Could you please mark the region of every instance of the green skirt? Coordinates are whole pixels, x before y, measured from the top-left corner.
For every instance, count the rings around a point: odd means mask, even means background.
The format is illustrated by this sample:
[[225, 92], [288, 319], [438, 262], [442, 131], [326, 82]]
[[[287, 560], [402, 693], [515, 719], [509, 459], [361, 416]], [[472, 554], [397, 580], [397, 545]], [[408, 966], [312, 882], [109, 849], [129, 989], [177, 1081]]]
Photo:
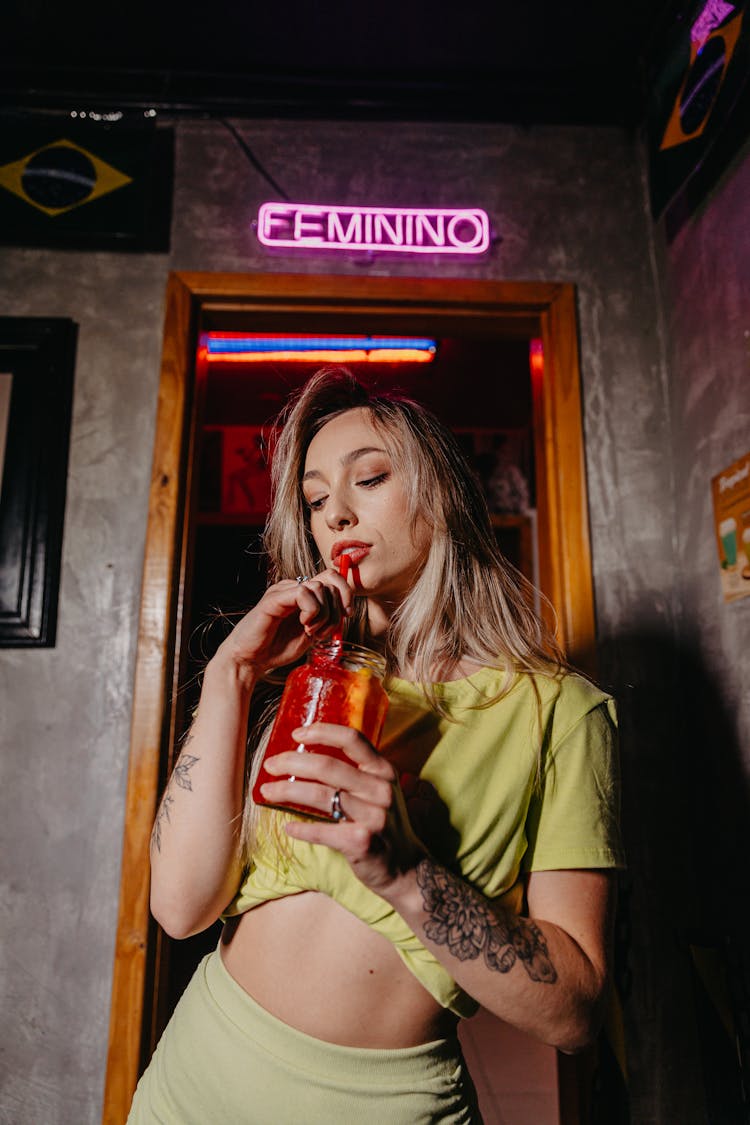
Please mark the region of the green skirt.
[[394, 1050], [351, 1048], [324, 1042], [287, 1026], [258, 1005], [230, 976], [217, 949], [202, 960], [182, 997], [137, 1088], [127, 1125], [329, 1125], [332, 1121], [357, 1125], [482, 1125], [476, 1097], [457, 1038], [443, 1039], [414, 1047]]

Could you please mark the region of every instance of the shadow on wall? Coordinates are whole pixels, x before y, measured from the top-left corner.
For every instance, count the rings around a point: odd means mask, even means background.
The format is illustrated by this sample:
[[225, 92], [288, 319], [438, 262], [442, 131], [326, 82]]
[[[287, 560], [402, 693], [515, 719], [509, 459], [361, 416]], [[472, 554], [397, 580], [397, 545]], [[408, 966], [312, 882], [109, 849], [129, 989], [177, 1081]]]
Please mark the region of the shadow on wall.
[[646, 629], [603, 640], [600, 650], [600, 677], [619, 702], [623, 781], [623, 827], [629, 868], [623, 879], [617, 930], [615, 973], [624, 1007], [632, 1120], [678, 1120], [685, 1125], [744, 1125], [750, 1121], [750, 813], [750, 780], [743, 769], [734, 713], [726, 702], [717, 670], [705, 659], [697, 639], [684, 639], [678, 644], [665, 632]]
[[603, 640], [600, 650], [600, 680], [616, 697], [620, 717], [623, 779], [623, 826], [627, 859], [617, 923], [615, 974], [623, 1005], [632, 1120], [655, 1119], [669, 1110], [670, 1119], [712, 1125], [747, 1125], [750, 1114], [750, 779], [744, 771], [734, 714], [725, 699], [720, 672], [706, 660], [696, 638], [676, 642], [665, 632], [646, 629]]
[[680, 653], [680, 680], [685, 702], [685, 742], [690, 764], [688, 807], [695, 860], [695, 878], [698, 913], [696, 930], [689, 935], [709, 1125], [738, 1121], [750, 1124], [750, 885], [750, 778], [743, 760], [734, 710], [725, 702], [720, 679], [703, 656], [697, 640], [683, 644]]

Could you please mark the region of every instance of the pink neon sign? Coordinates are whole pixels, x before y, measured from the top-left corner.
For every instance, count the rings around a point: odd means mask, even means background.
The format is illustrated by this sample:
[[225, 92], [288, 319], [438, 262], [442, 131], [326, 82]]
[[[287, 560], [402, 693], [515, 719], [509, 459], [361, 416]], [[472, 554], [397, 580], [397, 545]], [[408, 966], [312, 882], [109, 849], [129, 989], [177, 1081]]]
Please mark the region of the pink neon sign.
[[485, 211], [478, 209], [444, 209], [333, 206], [295, 203], [265, 202], [259, 210], [257, 232], [260, 242], [269, 247], [291, 247], [302, 249], [356, 250], [385, 252], [476, 255], [485, 252], [489, 245], [489, 220]]

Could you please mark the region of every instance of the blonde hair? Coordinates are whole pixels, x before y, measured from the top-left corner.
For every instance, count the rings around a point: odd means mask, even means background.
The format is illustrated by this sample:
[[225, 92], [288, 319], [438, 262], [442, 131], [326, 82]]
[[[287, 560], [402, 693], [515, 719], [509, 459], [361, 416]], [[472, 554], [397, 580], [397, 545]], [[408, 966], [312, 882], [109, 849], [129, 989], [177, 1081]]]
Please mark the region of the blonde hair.
[[[326, 367], [314, 375], [283, 413], [272, 465], [273, 500], [264, 538], [274, 581], [297, 574], [313, 574], [324, 565], [310, 533], [309, 512], [300, 489], [306, 454], [312, 438], [329, 420], [352, 409], [363, 408], [385, 444], [394, 467], [407, 490], [412, 523], [422, 517], [433, 531], [427, 561], [390, 623], [385, 650], [388, 671], [394, 675], [407, 668], [428, 694], [436, 673], [449, 676], [463, 658], [504, 668], [512, 675], [515, 671], [546, 672], [564, 662], [554, 636], [534, 609], [534, 587], [504, 557], [498, 547], [481, 487], [453, 434], [427, 409], [409, 399], [369, 394], [346, 368]], [[351, 628], [361, 634], [365, 624], [360, 615]]]
[[[393, 615], [384, 641], [387, 673], [396, 676], [408, 669], [409, 678], [419, 683], [432, 708], [445, 714], [432, 683], [452, 678], [462, 659], [502, 669], [506, 674], [498, 694], [480, 706], [488, 706], [507, 693], [518, 672], [558, 675], [566, 666], [555, 636], [534, 609], [535, 592], [530, 582], [506, 560], [498, 547], [481, 487], [453, 434], [427, 409], [408, 398], [370, 394], [345, 367], [324, 367], [313, 376], [280, 414], [272, 459], [272, 506], [263, 537], [269, 561], [269, 583], [300, 574], [312, 575], [324, 566], [310, 531], [309, 510], [302, 495], [301, 480], [310, 441], [328, 421], [351, 410], [363, 409], [386, 446], [394, 468], [406, 488], [412, 526], [419, 516], [430, 524], [432, 532], [428, 557], [409, 593]], [[366, 603], [361, 599], [347, 629], [348, 638], [367, 643]], [[253, 836], [252, 819], [246, 811], [246, 842]], [[263, 741], [262, 732], [256, 732], [255, 745]]]

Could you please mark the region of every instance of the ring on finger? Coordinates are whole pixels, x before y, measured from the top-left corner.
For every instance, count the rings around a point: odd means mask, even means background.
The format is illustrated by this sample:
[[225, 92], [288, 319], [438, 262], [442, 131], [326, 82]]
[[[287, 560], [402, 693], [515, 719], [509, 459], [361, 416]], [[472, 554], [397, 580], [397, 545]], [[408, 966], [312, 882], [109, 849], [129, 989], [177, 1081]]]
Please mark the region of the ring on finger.
[[339, 790], [336, 790], [333, 795], [331, 801], [331, 819], [335, 822], [339, 822], [347, 820], [347, 817], [342, 808], [341, 801], [341, 794]]
[[309, 576], [305, 575], [299, 575], [295, 577], [298, 584], [303, 584], [309, 580]]

